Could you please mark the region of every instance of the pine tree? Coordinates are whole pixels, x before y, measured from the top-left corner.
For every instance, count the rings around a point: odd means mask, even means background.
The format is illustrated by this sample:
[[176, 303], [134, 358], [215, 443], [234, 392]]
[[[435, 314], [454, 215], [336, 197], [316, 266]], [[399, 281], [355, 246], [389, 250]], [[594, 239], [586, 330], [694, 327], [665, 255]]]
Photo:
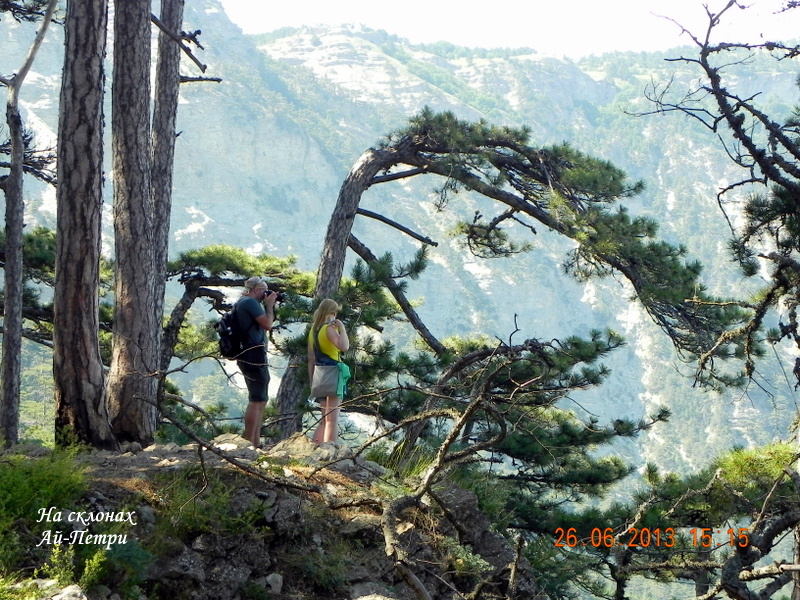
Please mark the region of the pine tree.
[[[569, 271], [578, 277], [596, 277], [615, 273], [623, 275], [633, 286], [638, 299], [679, 350], [698, 353], [707, 349], [725, 327], [737, 322], [740, 316], [734, 307], [685, 302], [690, 298], [708, 300], [698, 279], [700, 265], [684, 261], [685, 249], [654, 239], [658, 228], [651, 219], [630, 217], [624, 209], [615, 207], [618, 200], [640, 193], [642, 182], [629, 182], [624, 173], [606, 161], [590, 157], [564, 144], [543, 149], [530, 146], [528, 130], [461, 121], [450, 113], [436, 113], [426, 108], [405, 127], [361, 155], [342, 184], [336, 206], [331, 216], [320, 263], [315, 298], [335, 297], [342, 277], [346, 250], [350, 248], [370, 266], [382, 269], [372, 251], [352, 234], [352, 225], [358, 216], [377, 218], [358, 207], [362, 194], [371, 186], [431, 173], [441, 177], [439, 209], [458, 209], [457, 194], [461, 191], [476, 192], [495, 202], [495, 215], [475, 214], [471, 220], [463, 219], [459, 230], [468, 248], [479, 257], [508, 257], [527, 249], [529, 244], [509, 239], [505, 226], [519, 223], [534, 234], [537, 223], [578, 243], [566, 262]], [[440, 355], [447, 350], [419, 321], [402, 293], [387, 280], [387, 286], [429, 349]], [[282, 381], [277, 400], [284, 415], [293, 415], [303, 389], [292, 373], [300, 371], [292, 368]], [[383, 217], [382, 222], [426, 245], [431, 243], [426, 236]], [[297, 419], [287, 416], [283, 433], [286, 437], [298, 429]]]

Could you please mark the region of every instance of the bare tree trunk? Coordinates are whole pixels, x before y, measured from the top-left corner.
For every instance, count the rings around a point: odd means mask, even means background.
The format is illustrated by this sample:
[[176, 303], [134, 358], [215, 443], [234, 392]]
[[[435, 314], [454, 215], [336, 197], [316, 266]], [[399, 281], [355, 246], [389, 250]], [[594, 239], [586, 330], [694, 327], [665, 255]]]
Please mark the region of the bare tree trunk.
[[21, 367], [23, 273], [23, 232], [24, 222], [23, 177], [23, 158], [24, 154], [23, 127], [18, 104], [18, 85], [13, 85], [9, 94], [6, 113], [11, 139], [11, 166], [9, 175], [3, 183], [6, 203], [5, 218], [6, 228], [4, 278], [4, 299], [2, 361], [2, 410], [0, 414], [0, 438], [6, 448], [18, 442], [19, 404]]
[[20, 90], [44, 38], [56, 5], [56, 0], [50, 0], [35, 39], [21, 68], [9, 83], [6, 116], [10, 134], [11, 158], [10, 172], [2, 184], [6, 202], [5, 219], [4, 310], [2, 360], [2, 405], [0, 409], [0, 438], [7, 448], [18, 441], [22, 330], [22, 311], [24, 282], [23, 269], [23, 239], [24, 217], [23, 174], [25, 148], [22, 119], [19, 108], [19, 98]]
[[57, 211], [57, 234], [54, 295], [54, 374], [56, 409], [56, 443], [68, 443], [73, 436], [96, 447], [112, 448], [117, 446], [109, 424], [104, 392], [104, 377], [99, 345], [99, 262], [101, 254], [101, 232], [103, 165], [103, 103], [105, 78], [103, 61], [105, 54], [108, 12], [108, 0], [71, 0], [67, 5], [65, 24], [65, 54], [59, 115]]
[[6, 114], [11, 138], [11, 163], [10, 172], [3, 184], [6, 202], [5, 219], [6, 228], [4, 278], [4, 324], [2, 354], [2, 410], [0, 414], [0, 438], [6, 448], [18, 442], [19, 405], [21, 362], [23, 275], [23, 230], [24, 224], [23, 171], [24, 146], [22, 121], [18, 104], [18, 85], [16, 81], [10, 88]]
[[[153, 306], [155, 322], [159, 324], [159, 349], [162, 341], [161, 322], [163, 318], [166, 282], [166, 264], [168, 258], [176, 127], [180, 80], [180, 46], [168, 35], [161, 30], [158, 40], [158, 56], [156, 69], [152, 134], [152, 185], [154, 220], [154, 299]], [[176, 35], [180, 34], [182, 26], [185, 0], [162, 0], [160, 20], [163, 26]], [[164, 361], [162, 352], [159, 368], [164, 372], [169, 368], [169, 357]], [[160, 398], [164, 388], [159, 384], [158, 393]]]
[[155, 320], [155, 309], [153, 213], [151, 183], [150, 112], [150, 26], [151, 4], [150, 0], [127, 0], [115, 4], [114, 33], [114, 70], [112, 90], [112, 154], [114, 177], [114, 219], [116, 264], [114, 326], [111, 367], [108, 382], [109, 408], [113, 429], [119, 440], [140, 442], [143, 446], [153, 442], [157, 420], [157, 409], [151, 402], [157, 397], [158, 349], [160, 323]]

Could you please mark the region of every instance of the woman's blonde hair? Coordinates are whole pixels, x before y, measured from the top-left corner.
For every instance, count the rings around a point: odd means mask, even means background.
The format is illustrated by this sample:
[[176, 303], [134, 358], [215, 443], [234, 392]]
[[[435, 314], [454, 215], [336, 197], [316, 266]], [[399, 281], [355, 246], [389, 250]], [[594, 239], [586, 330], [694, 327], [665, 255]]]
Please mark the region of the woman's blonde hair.
[[308, 343], [310, 350], [314, 345], [314, 336], [317, 335], [324, 323], [328, 315], [338, 313], [341, 308], [336, 301], [329, 299], [324, 299], [319, 305], [314, 313], [311, 324], [311, 331], [308, 338]]

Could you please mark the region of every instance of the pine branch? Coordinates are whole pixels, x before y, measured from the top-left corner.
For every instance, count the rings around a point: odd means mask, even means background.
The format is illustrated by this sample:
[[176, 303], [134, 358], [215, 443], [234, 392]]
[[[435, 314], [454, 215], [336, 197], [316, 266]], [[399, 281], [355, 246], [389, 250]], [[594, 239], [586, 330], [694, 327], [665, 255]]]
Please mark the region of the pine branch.
[[[430, 331], [414, 309], [396, 282], [388, 277], [383, 283], [398, 303], [409, 322], [420, 335], [425, 342], [437, 355], [442, 355], [446, 350], [443, 345]], [[348, 246], [357, 254], [369, 265], [375, 265], [378, 260], [368, 247], [366, 246], [352, 234], [349, 237]]]
[[378, 213], [362, 208], [357, 208], [357, 214], [385, 223], [419, 241], [425, 244], [437, 247], [438, 243], [423, 235], [415, 232], [412, 230]]

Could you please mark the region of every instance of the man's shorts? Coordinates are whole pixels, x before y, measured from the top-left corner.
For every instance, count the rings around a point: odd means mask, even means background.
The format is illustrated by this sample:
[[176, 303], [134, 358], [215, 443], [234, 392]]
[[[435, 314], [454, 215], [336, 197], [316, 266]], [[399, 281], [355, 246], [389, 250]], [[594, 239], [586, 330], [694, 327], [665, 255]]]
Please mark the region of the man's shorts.
[[270, 376], [267, 365], [255, 365], [238, 361], [237, 364], [243, 376], [244, 376], [250, 402], [266, 402], [268, 398], [267, 393]]

